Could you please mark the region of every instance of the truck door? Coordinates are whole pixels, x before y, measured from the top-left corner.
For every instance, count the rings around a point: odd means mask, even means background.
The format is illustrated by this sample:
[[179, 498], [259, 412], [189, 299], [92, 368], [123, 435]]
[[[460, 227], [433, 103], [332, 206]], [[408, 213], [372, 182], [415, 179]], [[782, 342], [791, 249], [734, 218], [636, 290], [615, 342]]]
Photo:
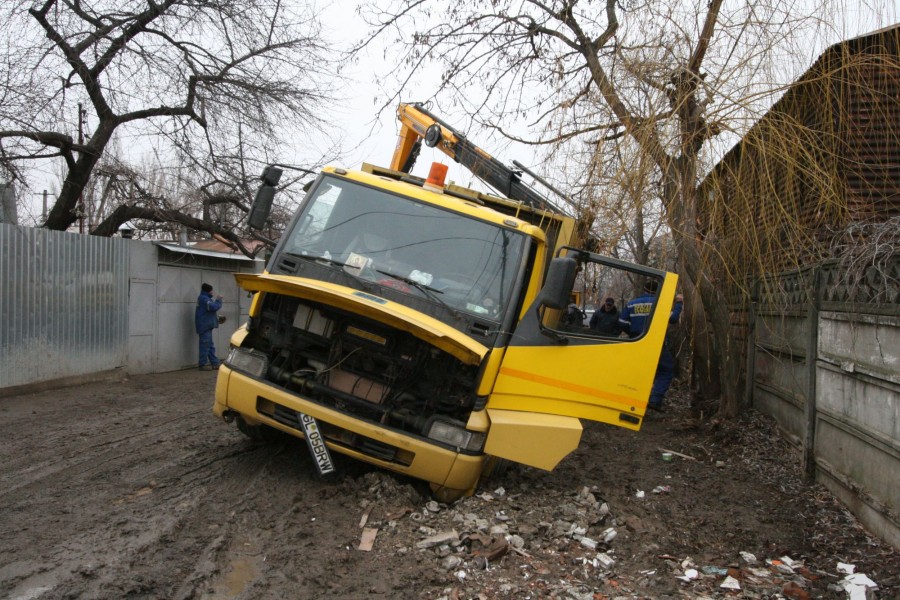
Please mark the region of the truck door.
[[[513, 431], [508, 424], [520, 417], [529, 423], [540, 421], [538, 414], [594, 420], [636, 430], [640, 428], [672, 311], [677, 281], [677, 275], [578, 250], [563, 247], [560, 254], [576, 258], [577, 268], [571, 290], [562, 297], [567, 299], [577, 295], [583, 298], [584, 305], [553, 308], [541, 304], [539, 298], [523, 318], [509, 340], [487, 405], [489, 417], [494, 412], [497, 421], [507, 423], [505, 436]], [[629, 301], [643, 295], [643, 300], [638, 308], [641, 332], [623, 331], [617, 316], [612, 327], [605, 300], [611, 297], [619, 316]], [[648, 281], [657, 290], [653, 293], [643, 292]], [[585, 309], [593, 310], [591, 321], [583, 318]], [[547, 417], [546, 423], [561, 421]], [[570, 429], [573, 422], [562, 419]]]

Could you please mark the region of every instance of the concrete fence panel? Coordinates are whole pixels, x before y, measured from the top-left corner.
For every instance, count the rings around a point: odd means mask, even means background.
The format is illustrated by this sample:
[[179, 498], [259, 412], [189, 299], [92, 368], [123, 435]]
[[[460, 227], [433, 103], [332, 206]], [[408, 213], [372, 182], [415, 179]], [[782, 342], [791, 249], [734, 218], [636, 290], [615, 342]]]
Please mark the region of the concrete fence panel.
[[753, 374], [752, 403], [756, 408], [774, 417], [788, 438], [801, 447], [809, 474], [830, 489], [870, 530], [900, 549], [900, 348], [900, 294], [897, 283], [900, 272], [900, 256], [885, 260], [875, 272], [870, 265], [863, 271], [846, 271], [838, 262], [824, 263], [815, 277], [796, 272], [784, 274], [785, 284], [769, 285], [770, 289], [790, 290], [781, 296], [784, 311], [775, 310], [778, 294], [769, 295], [766, 303], [754, 309], [756, 331], [749, 351], [753, 359], [747, 370]]

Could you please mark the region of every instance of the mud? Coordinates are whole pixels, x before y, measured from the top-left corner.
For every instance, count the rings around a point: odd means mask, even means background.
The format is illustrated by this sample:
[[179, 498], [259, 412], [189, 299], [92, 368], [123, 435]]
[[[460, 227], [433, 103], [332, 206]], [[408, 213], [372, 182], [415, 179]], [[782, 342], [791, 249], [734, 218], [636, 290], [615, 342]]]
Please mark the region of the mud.
[[[587, 423], [581, 447], [552, 473], [516, 467], [486, 483], [476, 496], [436, 508], [421, 484], [336, 456], [338, 473], [320, 479], [302, 442], [254, 443], [210, 413], [215, 373], [185, 371], [0, 398], [0, 597], [20, 599], [103, 598], [549, 598], [848, 597], [838, 587], [837, 562], [852, 563], [878, 585], [874, 597], [893, 599], [900, 589], [900, 556], [861, 528], [821, 486], [801, 484], [796, 458], [767, 418], [751, 413], [735, 424], [693, 419], [684, 396], [676, 392], [666, 413], [649, 421], [639, 434]], [[422, 539], [453, 530], [460, 541], [421, 549]], [[795, 575], [786, 576], [764, 561], [785, 557], [797, 562]], [[676, 579], [691, 565], [720, 569], [688, 582]], [[378, 530], [371, 552], [358, 550], [363, 527]], [[740, 592], [719, 587], [728, 568], [743, 583]], [[759, 557], [758, 571], [752, 577], [739, 555], [743, 550]], [[487, 557], [482, 547], [490, 535], [505, 548]], [[666, 462], [661, 448], [684, 454]], [[615, 564], [596, 564], [601, 551]], [[603, 537], [612, 527], [618, 535], [605, 543]]]

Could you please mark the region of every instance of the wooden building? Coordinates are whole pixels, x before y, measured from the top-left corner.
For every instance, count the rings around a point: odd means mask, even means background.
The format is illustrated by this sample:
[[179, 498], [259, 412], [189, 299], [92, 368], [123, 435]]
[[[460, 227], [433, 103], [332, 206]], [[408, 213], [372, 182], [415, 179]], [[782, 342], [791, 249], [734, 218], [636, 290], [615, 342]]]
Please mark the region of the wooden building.
[[894, 26], [833, 45], [827, 49], [713, 169], [698, 189], [698, 211], [701, 231], [725, 258], [727, 268], [740, 279], [813, 263], [829, 257], [829, 247], [851, 224], [881, 222], [900, 218], [900, 26]]

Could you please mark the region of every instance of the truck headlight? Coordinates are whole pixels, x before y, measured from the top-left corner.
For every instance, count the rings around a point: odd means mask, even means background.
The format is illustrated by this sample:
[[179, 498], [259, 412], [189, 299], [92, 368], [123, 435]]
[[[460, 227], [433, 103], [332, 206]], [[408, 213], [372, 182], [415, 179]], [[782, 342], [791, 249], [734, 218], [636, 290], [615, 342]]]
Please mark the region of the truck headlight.
[[426, 435], [430, 438], [468, 451], [480, 451], [484, 444], [485, 438], [485, 434], [481, 432], [473, 432], [465, 429], [463, 426], [446, 421], [434, 420], [427, 429]]
[[255, 351], [233, 347], [232, 346], [227, 357], [224, 362], [228, 366], [233, 369], [244, 372], [258, 378], [263, 376], [267, 372], [268, 360], [264, 354]]

